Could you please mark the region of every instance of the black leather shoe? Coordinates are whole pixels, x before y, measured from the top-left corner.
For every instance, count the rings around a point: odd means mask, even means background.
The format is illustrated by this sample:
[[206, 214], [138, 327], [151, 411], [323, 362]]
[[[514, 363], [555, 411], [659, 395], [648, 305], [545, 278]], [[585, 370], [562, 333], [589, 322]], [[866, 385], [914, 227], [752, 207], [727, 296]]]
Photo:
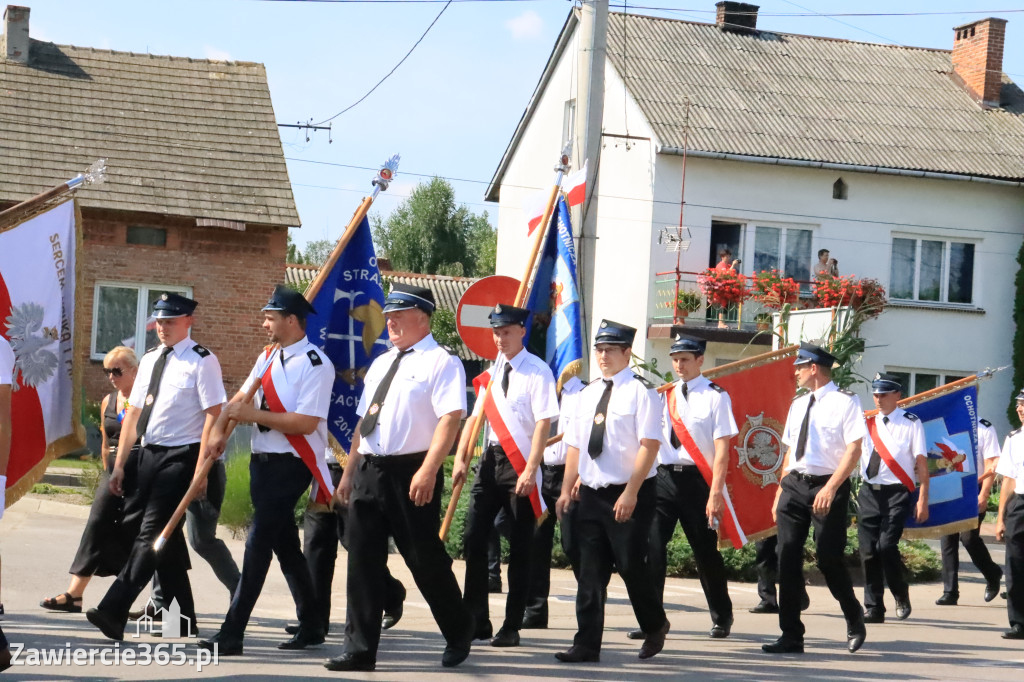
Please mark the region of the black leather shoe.
[[521, 626], [521, 629], [548, 629], [548, 617], [547, 613], [539, 613], [537, 614], [531, 614], [524, 616]]
[[[465, 633], [462, 637], [457, 640], [447, 642], [447, 644], [442, 656], [442, 667], [454, 667], [465, 661], [469, 654], [474, 637], [472, 633], [478, 632], [474, 617], [470, 616], [466, 624]], [[488, 640], [491, 627], [489, 621], [486, 626], [488, 634]]]
[[1024, 640], [1024, 627], [1018, 624], [1012, 626], [1009, 631], [1004, 632], [1001, 636], [1003, 639]]
[[762, 645], [762, 651], [766, 653], [777, 654], [804, 653], [804, 644], [802, 640], [793, 639], [785, 636], [781, 636], [777, 640]]
[[375, 660], [368, 659], [349, 653], [344, 653], [339, 656], [327, 659], [323, 664], [325, 668], [331, 671], [371, 671], [375, 670]]
[[779, 612], [779, 608], [777, 604], [763, 600], [749, 610], [749, 612], [757, 614], [776, 614]]
[[896, 600], [895, 613], [898, 620], [905, 620], [911, 615], [912, 608], [908, 598], [904, 600]]
[[664, 625], [657, 631], [648, 635], [643, 644], [637, 657], [642, 660], [648, 659], [660, 653], [664, 647], [666, 636], [670, 629], [670, 622], [666, 619]]
[[560, 661], [568, 663], [589, 662], [599, 662], [599, 652], [594, 651], [578, 646], [573, 645], [567, 651], [555, 653], [555, 658]]
[[500, 578], [489, 577], [488, 582], [488, 593], [502, 593], [502, 583]]
[[127, 617], [131, 620], [137, 620], [143, 616], [148, 616], [155, 622], [161, 622], [163, 613], [162, 610], [157, 610], [155, 606], [150, 602], [142, 609], [131, 611], [130, 610]]
[[877, 607], [865, 610], [864, 615], [864, 622], [871, 624], [880, 624], [885, 622], [884, 609]]
[[[298, 633], [300, 629], [300, 626], [296, 624], [297, 625], [287, 625], [284, 629], [285, 633], [290, 635], [294, 635]], [[324, 628], [325, 636], [329, 631], [329, 626]]]
[[857, 625], [850, 627], [848, 631], [848, 652], [853, 653], [860, 649], [866, 638], [866, 629], [863, 622], [862, 622]]
[[628, 639], [637, 640], [641, 640], [646, 639], [646, 633], [641, 629], [636, 629], [629, 631], [626, 635]]
[[325, 639], [324, 633], [318, 630], [316, 631], [304, 630], [300, 628], [299, 632], [295, 634], [292, 638], [282, 643], [278, 644], [277, 648], [283, 650], [301, 650], [308, 647], [324, 643]]
[[241, 639], [227, 638], [222, 637], [221, 633], [218, 633], [207, 640], [202, 640], [198, 642], [199, 648], [211, 651], [217, 651], [219, 656], [235, 656], [243, 654], [243, 642]]
[[999, 595], [1002, 576], [1002, 574], [993, 581], [988, 581], [986, 587], [984, 595], [984, 602], [990, 602]]
[[490, 640], [493, 636], [493, 629], [491, 624], [489, 621], [479, 626], [478, 626], [472, 638], [474, 640]]
[[935, 602], [936, 605], [945, 606], [953, 606], [957, 605], [958, 601], [958, 595], [946, 592], [941, 595]]
[[113, 640], [122, 641], [124, 632], [124, 622], [119, 621], [109, 614], [97, 608], [91, 608], [86, 613], [88, 621], [95, 626], [107, 637]]
[[395, 626], [402, 618], [404, 611], [404, 601], [406, 597], [406, 592], [403, 585], [401, 595], [390, 607], [385, 609], [382, 620], [382, 630], [388, 630]]
[[716, 639], [722, 639], [726, 638], [730, 635], [732, 622], [725, 624], [714, 624], [709, 633], [709, 638]]
[[491, 647], [515, 647], [520, 645], [520, 636], [518, 631], [509, 629], [502, 627], [490, 641]]

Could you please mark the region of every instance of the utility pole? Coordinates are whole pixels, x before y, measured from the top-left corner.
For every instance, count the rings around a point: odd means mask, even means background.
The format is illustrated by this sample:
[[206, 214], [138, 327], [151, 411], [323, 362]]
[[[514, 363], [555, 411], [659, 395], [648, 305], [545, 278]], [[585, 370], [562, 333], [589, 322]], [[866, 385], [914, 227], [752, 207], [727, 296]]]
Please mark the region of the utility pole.
[[[585, 348], [590, 348], [594, 323], [594, 289], [597, 215], [598, 211], [598, 173], [600, 164], [605, 88], [605, 68], [607, 53], [608, 0], [581, 0], [579, 32], [578, 81], [573, 149], [577, 151], [578, 167], [587, 160], [586, 194], [577, 223], [579, 230], [577, 241], [578, 268], [583, 306], [582, 322]], [[584, 376], [589, 376], [589, 353], [585, 353]]]

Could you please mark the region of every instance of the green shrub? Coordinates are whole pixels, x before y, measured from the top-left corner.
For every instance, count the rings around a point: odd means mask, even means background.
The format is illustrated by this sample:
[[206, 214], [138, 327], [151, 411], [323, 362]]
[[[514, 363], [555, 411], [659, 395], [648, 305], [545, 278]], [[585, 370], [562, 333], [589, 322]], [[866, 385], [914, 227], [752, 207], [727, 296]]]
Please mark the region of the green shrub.
[[234, 453], [226, 460], [226, 482], [225, 495], [221, 510], [219, 523], [229, 528], [234, 538], [243, 537], [251, 524], [254, 512], [249, 489], [249, 455], [241, 453]]

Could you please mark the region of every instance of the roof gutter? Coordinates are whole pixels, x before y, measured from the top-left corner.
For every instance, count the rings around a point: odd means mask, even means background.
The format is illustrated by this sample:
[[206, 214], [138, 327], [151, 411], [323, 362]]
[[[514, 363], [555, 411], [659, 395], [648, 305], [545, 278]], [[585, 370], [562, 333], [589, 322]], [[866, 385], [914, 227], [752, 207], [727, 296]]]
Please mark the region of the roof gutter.
[[[869, 173], [931, 179], [973, 182], [1003, 186], [1018, 187], [1024, 186], [1024, 181], [1007, 180], [968, 174], [957, 174], [862, 165], [757, 156], [720, 152], [712, 152], [690, 149], [685, 151], [686, 156], [693, 157], [751, 163], [842, 171]], [[659, 146], [656, 152], [684, 156], [684, 150], [676, 147]]]

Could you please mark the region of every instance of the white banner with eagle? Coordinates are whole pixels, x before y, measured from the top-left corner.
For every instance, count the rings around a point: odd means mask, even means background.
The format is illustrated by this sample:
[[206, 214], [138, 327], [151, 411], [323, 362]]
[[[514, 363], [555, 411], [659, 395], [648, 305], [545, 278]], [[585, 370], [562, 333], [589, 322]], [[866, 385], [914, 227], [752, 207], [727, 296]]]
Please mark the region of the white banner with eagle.
[[66, 202], [0, 232], [0, 333], [9, 341], [15, 356], [14, 375], [12, 379], [12, 442], [8, 473], [8, 507], [41, 478], [50, 459], [81, 446], [85, 436], [76, 414], [74, 314], [78, 220], [75, 201]]

